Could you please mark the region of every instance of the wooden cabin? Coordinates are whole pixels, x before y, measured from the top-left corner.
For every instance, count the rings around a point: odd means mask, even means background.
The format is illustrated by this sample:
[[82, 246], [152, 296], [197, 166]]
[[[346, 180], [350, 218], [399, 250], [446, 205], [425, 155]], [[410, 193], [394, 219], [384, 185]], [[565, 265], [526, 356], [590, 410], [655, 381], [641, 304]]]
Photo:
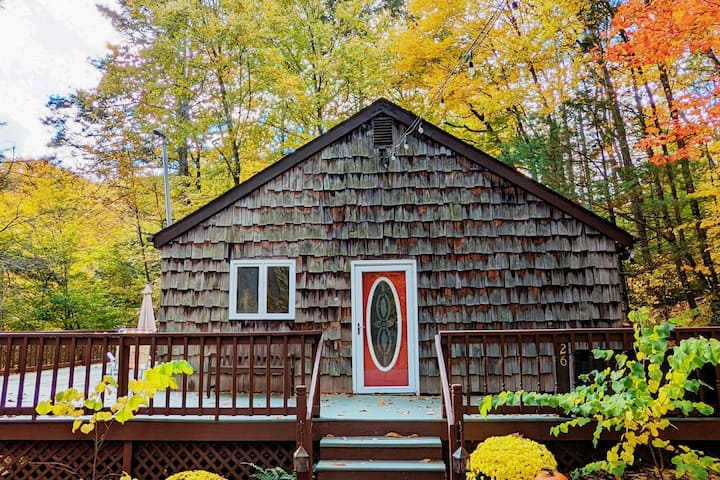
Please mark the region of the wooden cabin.
[[[160, 332], [246, 332], [322, 330], [326, 338], [320, 374], [322, 392], [389, 393], [439, 393], [439, 382], [434, 337], [441, 330], [619, 327], [624, 318], [624, 291], [619, 269], [621, 256], [631, 247], [632, 237], [622, 229], [479, 150], [383, 98], [154, 236], [154, 246], [162, 251], [161, 301], [159, 315]], [[534, 375], [552, 374], [540, 364]], [[503, 356], [499, 350], [485, 352], [485, 356]]]
[[[0, 332], [0, 476], [21, 480], [59, 480], [129, 472], [135, 479], [162, 480], [181, 470], [206, 469], [232, 480], [249, 478], [256, 473], [250, 462], [266, 468], [295, 469], [300, 480], [356, 480], [379, 477], [389, 480], [459, 480], [464, 478], [463, 452], [489, 436], [517, 433], [549, 445], [565, 471], [605, 454], [590, 443], [592, 427], [553, 437], [549, 430], [564, 418], [527, 406], [485, 419], [476, 416], [481, 395], [506, 389], [563, 392], [572, 387], [578, 372], [589, 368], [589, 348], [632, 350], [633, 328], [616, 328], [623, 320], [623, 288], [617, 265], [633, 239], [623, 230], [386, 100], [381, 100], [155, 236], [154, 244], [162, 250], [161, 332]], [[87, 396], [106, 374], [117, 379], [117, 391], [102, 394], [105, 409], [128, 393], [143, 361], [153, 365], [171, 358], [190, 361], [196, 374], [178, 379], [178, 389], [158, 395], [130, 422], [104, 430], [99, 451], [90, 438], [72, 432], [73, 419], [38, 417], [34, 406], [70, 386]], [[672, 419], [671, 440], [699, 442], [703, 451], [718, 455], [720, 417]], [[720, 367], [697, 373], [708, 386], [692, 394], [720, 410]], [[691, 337], [720, 338], [720, 326], [674, 329], [672, 343]]]

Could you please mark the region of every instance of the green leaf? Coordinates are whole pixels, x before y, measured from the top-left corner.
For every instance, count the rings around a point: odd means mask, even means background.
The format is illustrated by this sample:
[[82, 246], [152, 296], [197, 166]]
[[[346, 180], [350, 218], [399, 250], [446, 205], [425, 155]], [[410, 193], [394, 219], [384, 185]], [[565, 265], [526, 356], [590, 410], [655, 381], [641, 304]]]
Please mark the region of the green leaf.
[[117, 411], [114, 417], [116, 421], [122, 424], [130, 420], [135, 416], [129, 407], [124, 407]]
[[102, 409], [103, 407], [103, 402], [99, 399], [86, 399], [84, 403], [84, 407], [89, 410], [97, 411]]
[[593, 351], [593, 355], [595, 359], [599, 359], [607, 361], [609, 361], [613, 358], [614, 352], [613, 350], [607, 349], [594, 349]]
[[493, 407], [493, 397], [488, 395], [484, 396], [479, 408], [480, 412], [481, 415], [486, 418], [489, 412]]
[[142, 395], [133, 395], [129, 400], [129, 407], [135, 412], [142, 406], [147, 406], [148, 404], [148, 399]]
[[174, 373], [179, 373], [187, 375], [191, 375], [195, 372], [193, 368], [189, 362], [185, 360], [180, 360], [182, 361], [177, 361], [177, 365], [176, 372]]
[[714, 410], [712, 406], [702, 402], [696, 402], [695, 407], [700, 414], [702, 415], [709, 416], [713, 414]]
[[53, 410], [53, 406], [51, 401], [47, 400], [47, 401], [40, 402], [35, 408], [36, 412], [41, 415], [47, 415]]
[[669, 445], [669, 441], [658, 438], [654, 438], [651, 442], [651, 445], [656, 448], [665, 448]]

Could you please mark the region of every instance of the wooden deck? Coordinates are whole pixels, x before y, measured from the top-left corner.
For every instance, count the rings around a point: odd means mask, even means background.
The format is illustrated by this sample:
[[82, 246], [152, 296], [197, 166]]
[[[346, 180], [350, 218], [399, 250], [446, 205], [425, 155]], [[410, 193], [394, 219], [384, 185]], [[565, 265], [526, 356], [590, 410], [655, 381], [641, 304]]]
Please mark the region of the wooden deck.
[[[296, 414], [283, 415], [147, 415], [138, 417], [122, 426], [114, 425], [107, 432], [104, 445], [115, 455], [108, 462], [116, 461], [114, 472], [125, 470], [144, 480], [162, 480], [166, 475], [184, 469], [206, 469], [225, 474], [230, 479], [245, 479], [252, 472], [241, 462], [251, 462], [267, 467], [282, 466], [288, 470], [292, 468], [292, 456], [298, 442]], [[315, 458], [323, 459], [320, 440], [327, 437], [423, 437], [438, 438], [442, 442], [445, 461], [448, 465], [450, 439], [447, 419], [442, 417], [440, 396], [336, 395], [322, 395], [320, 405], [320, 416], [313, 419], [310, 443]], [[465, 414], [463, 418], [463, 445], [470, 452], [478, 442], [490, 436], [518, 433], [546, 444], [556, 456], [565, 472], [587, 462], [591, 455], [599, 455], [603, 451], [592, 449], [590, 428], [578, 429], [556, 438], [550, 434], [550, 428], [563, 419], [554, 415], [513, 414], [482, 417], [477, 414]], [[91, 457], [92, 443], [88, 437], [71, 433], [71, 420], [48, 417], [17, 416], [0, 418], [0, 456], [17, 459], [27, 458], [29, 463], [48, 458], [67, 458], [68, 463], [77, 463]], [[720, 417], [707, 418], [678, 418], [673, 421], [674, 429], [668, 431], [670, 439], [691, 442], [708, 452], [720, 453]], [[30, 466], [15, 463], [10, 478], [21, 480], [62, 480], [71, 478], [44, 471], [33, 472]]]
[[[230, 478], [246, 478], [250, 472], [237, 470], [242, 462], [290, 467], [296, 446], [305, 446], [311, 456], [317, 457], [320, 439], [325, 437], [397, 435], [435, 437], [442, 441], [445, 460], [461, 445], [469, 449], [488, 436], [516, 433], [547, 443], [562, 452], [568, 466], [581, 455], [579, 445], [588, 445], [592, 429], [578, 429], [554, 439], [549, 429], [563, 419], [555, 415], [520, 412], [482, 418], [478, 413], [479, 400], [497, 379], [489, 377], [494, 373], [501, 373], [499, 385], [555, 391], [571, 387], [581, 366], [571, 354], [561, 359], [557, 354], [595, 346], [629, 350], [629, 328], [600, 331], [545, 331], [443, 332], [436, 338], [442, 395], [319, 395], [318, 378], [323, 343], [319, 332], [259, 335], [195, 334], [120, 335], [116, 333], [62, 333], [51, 338], [38, 334], [0, 334], [0, 458], [9, 465], [0, 469], [18, 480], [67, 478], [47, 472], [36, 458], [47, 457], [50, 448], [65, 449], [57, 455], [69, 462], [82, 462], [88, 455], [88, 438], [71, 432], [70, 419], [36, 416], [33, 405], [70, 385], [86, 393], [103, 374], [118, 375], [121, 391], [138, 373], [141, 347], [149, 347], [149, 364], [170, 357], [187, 359], [196, 367], [197, 373], [180, 381], [180, 390], [159, 395], [137, 418], [123, 426], [113, 425], [104, 437], [115, 456], [107, 459], [108, 469], [132, 471], [135, 476], [148, 480], [159, 479], [172, 468], [208, 468], [227, 473]], [[278, 376], [265, 369], [256, 375], [237, 370], [231, 379], [222, 379], [217, 371], [210, 379], [203, 366], [208, 356], [218, 351], [232, 351], [232, 358], [248, 358], [235, 353], [245, 348], [254, 359], [273, 351], [281, 356], [292, 351], [295, 364], [286, 363]], [[669, 439], [697, 442], [716, 448], [720, 443], [720, 417], [674, 419]], [[546, 352], [556, 366], [549, 381], [531, 374], [538, 361], [522, 352]], [[467, 352], [493, 352], [503, 352], [498, 368], [490, 369], [485, 356]], [[717, 392], [707, 389], [704, 399], [717, 406]], [[720, 329], [705, 330], [703, 334], [719, 337]], [[210, 380], [221, 387], [207, 395]], [[117, 352], [116, 365], [109, 361], [107, 352]], [[708, 383], [718, 386], [718, 371]], [[104, 404], [110, 405], [115, 397], [107, 396]], [[677, 335], [690, 335], [698, 332], [682, 331]], [[246, 391], [239, 392], [241, 378]], [[448, 470], [450, 480], [459, 477]], [[297, 394], [289, 387], [296, 384]]]

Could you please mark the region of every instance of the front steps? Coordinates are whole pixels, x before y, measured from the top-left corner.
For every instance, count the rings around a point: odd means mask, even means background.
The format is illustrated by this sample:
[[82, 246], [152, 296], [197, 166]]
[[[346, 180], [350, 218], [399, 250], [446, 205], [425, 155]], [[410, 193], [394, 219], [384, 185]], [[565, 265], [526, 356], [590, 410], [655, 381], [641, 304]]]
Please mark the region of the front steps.
[[442, 458], [442, 445], [440, 437], [390, 436], [365, 436], [361, 437], [324, 437], [320, 443], [320, 460], [316, 466], [317, 480], [353, 480], [382, 478], [382, 480], [444, 480], [446, 476], [446, 468]]

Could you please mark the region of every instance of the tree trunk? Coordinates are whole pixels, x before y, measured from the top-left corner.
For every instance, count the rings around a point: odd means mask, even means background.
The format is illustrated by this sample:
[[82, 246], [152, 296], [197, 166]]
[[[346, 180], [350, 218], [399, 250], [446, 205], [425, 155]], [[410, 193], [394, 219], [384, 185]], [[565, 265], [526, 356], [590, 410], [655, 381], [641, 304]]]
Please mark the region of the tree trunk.
[[[704, 219], [697, 198], [694, 198], [695, 189], [688, 158], [684, 157], [679, 161], [685, 189], [688, 197], [694, 222], [694, 227], [698, 242], [703, 264], [709, 273], [710, 282], [708, 286], [710, 289], [710, 293], [716, 296], [718, 287], [718, 278], [708, 246], [707, 241], [707, 233], [705, 229], [702, 225]], [[664, 65], [658, 65], [660, 73], [660, 82], [663, 88], [671, 118], [676, 122], [680, 119], [677, 109], [675, 108], [673, 94], [667, 70]], [[676, 140], [679, 149], [684, 149], [686, 146], [684, 139], [680, 138]]]
[[650, 261], [646, 222], [642, 209], [642, 203], [641, 196], [642, 192], [640, 180], [633, 165], [624, 122], [611, 77], [606, 62], [601, 62], [602, 82], [611, 116], [616, 138], [623, 167], [620, 172], [623, 187], [628, 189], [631, 211], [636, 229], [641, 258], [645, 264]]
[[[674, 230], [677, 225], [673, 224], [667, 205], [664, 192], [657, 167], [651, 165], [651, 178], [652, 192], [659, 207], [660, 214], [656, 216], [657, 225], [656, 230], [659, 237], [658, 242], [658, 251], [661, 251], [661, 239], [665, 239], [669, 245], [675, 271], [687, 302], [690, 308], [696, 308], [695, 296], [692, 290], [686, 271], [683, 267], [682, 258], [683, 253], [688, 254], [690, 264], [694, 265], [694, 261], [686, 248], [679, 246]], [[631, 73], [632, 77], [633, 95], [638, 115], [639, 130], [645, 131], [647, 118], [643, 112], [644, 106], [641, 100], [637, 82], [642, 73], [641, 69], [633, 69]], [[650, 97], [650, 101], [655, 113], [655, 105], [647, 82], [643, 82], [646, 91]], [[649, 148], [645, 152], [649, 162], [654, 155], [653, 150]], [[654, 115], [655, 128], [659, 128], [658, 117]], [[662, 226], [661, 220], [665, 223]]]

